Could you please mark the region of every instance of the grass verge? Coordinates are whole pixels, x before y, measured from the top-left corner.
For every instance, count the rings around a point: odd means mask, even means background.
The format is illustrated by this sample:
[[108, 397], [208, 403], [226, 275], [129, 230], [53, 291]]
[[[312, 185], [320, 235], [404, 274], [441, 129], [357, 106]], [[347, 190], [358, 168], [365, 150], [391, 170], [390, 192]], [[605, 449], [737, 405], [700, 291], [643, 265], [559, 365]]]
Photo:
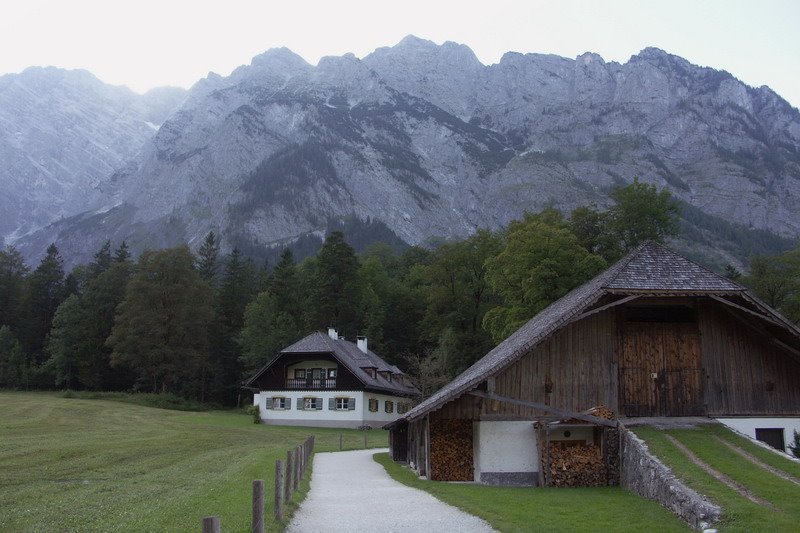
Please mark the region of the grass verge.
[[608, 531], [622, 532], [627, 531], [688, 531], [689, 527], [656, 502], [643, 499], [618, 487], [584, 488], [539, 488], [495, 487], [476, 484], [459, 484], [422, 480], [410, 469], [391, 460], [387, 453], [374, 455], [374, 460], [381, 464], [393, 479], [408, 486], [429, 492], [442, 501], [483, 519], [502, 532]]
[[[53, 394], [10, 392], [0, 393], [0, 531], [197, 531], [203, 516], [220, 515], [224, 531], [249, 531], [250, 525], [252, 479], [264, 479], [267, 488], [266, 509], [269, 531], [281, 530], [284, 525], [273, 521], [274, 464], [313, 433], [316, 437], [316, 451], [338, 451], [341, 434], [344, 449], [363, 449], [366, 434], [368, 447], [386, 447], [386, 432], [256, 425], [249, 416], [235, 411], [190, 412], [151, 408], [113, 401], [62, 398]], [[308, 475], [287, 513], [291, 513], [308, 489]]]
[[[634, 428], [634, 432], [645, 441], [652, 452], [668, 465], [679, 478], [692, 488], [724, 508], [723, 520], [717, 525], [721, 531], [797, 531], [800, 520], [800, 487], [780, 478], [745, 459], [714, 438], [717, 435], [738, 445], [766, 462], [777, 459], [778, 467], [792, 474], [793, 463], [778, 456], [768, 457], [769, 451], [763, 450], [721, 426], [703, 426], [693, 429], [679, 429], [663, 431], [648, 427]], [[714, 469], [727, 475], [776, 507], [773, 509], [753, 503], [700, 469], [666, 438], [667, 434], [673, 436]]]

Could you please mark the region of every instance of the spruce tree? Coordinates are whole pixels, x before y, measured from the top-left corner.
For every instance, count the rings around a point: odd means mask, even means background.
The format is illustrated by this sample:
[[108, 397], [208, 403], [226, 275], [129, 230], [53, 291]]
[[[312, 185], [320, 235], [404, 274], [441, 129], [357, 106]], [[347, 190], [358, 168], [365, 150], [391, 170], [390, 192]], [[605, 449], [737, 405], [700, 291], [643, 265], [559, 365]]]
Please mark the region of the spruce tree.
[[204, 400], [209, 370], [209, 344], [208, 333], [213, 317], [210, 285], [193, 269], [193, 256], [186, 245], [175, 248], [143, 253], [137, 264], [136, 272], [128, 284], [124, 301], [120, 304], [114, 327], [107, 343], [112, 349], [111, 365], [127, 364], [135, 371], [140, 382], [146, 389], [156, 392], [177, 392]]
[[198, 258], [196, 265], [198, 271], [201, 277], [213, 284], [217, 273], [217, 265], [220, 243], [218, 238], [212, 230], [206, 236], [203, 243], [197, 251]]
[[316, 259], [316, 266], [311, 300], [309, 304], [312, 309], [312, 328], [321, 329], [332, 325], [350, 337], [354, 337], [358, 334], [362, 321], [359, 315], [360, 299], [360, 287], [358, 274], [359, 264], [353, 249], [346, 241], [343, 234], [337, 230], [328, 235]]
[[128, 261], [132, 258], [126, 241], [122, 241], [122, 242], [116, 251], [115, 250], [114, 261], [119, 263]]
[[94, 278], [106, 271], [112, 265], [111, 246], [110, 241], [106, 241], [98, 252], [94, 255], [94, 259], [89, 266], [89, 277]]
[[40, 364], [44, 359], [43, 349], [46, 337], [51, 327], [54, 314], [64, 297], [64, 277], [63, 262], [55, 244], [51, 244], [47, 249], [46, 254], [36, 269], [29, 277], [24, 302], [26, 320], [24, 327], [20, 327], [20, 337], [25, 351], [32, 357], [35, 364]]
[[12, 245], [0, 251], [0, 326], [7, 325], [12, 330], [16, 332], [21, 320], [21, 308], [25, 287], [25, 280], [29, 270], [22, 256]]

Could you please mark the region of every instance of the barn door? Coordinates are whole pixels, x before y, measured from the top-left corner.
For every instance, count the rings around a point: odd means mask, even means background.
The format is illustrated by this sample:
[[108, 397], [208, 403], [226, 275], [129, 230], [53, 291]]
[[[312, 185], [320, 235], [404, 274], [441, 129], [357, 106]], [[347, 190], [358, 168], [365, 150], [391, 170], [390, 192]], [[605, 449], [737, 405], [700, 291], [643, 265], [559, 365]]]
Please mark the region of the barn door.
[[700, 342], [700, 337], [695, 327], [691, 324], [669, 324], [663, 330], [664, 356], [664, 392], [666, 416], [691, 416], [704, 414], [703, 394], [704, 372], [702, 368]]
[[625, 327], [619, 373], [620, 403], [625, 416], [688, 416], [705, 414], [702, 394], [704, 372], [701, 365], [700, 340], [694, 324], [670, 323], [627, 323]]
[[626, 324], [625, 328], [622, 357], [620, 363], [620, 379], [619, 377], [622, 411], [627, 416], [639, 417], [646, 416], [658, 416], [662, 412], [660, 388], [658, 381], [658, 377], [663, 368], [663, 345], [660, 334], [649, 324], [645, 325], [634, 325]]

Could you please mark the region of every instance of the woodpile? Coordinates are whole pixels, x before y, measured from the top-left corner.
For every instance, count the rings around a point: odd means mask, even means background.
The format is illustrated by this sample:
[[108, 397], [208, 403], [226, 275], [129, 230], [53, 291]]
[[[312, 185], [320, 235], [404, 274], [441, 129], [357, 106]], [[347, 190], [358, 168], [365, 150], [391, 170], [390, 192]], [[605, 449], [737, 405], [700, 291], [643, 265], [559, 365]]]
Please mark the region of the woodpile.
[[550, 443], [549, 457], [550, 455], [549, 485], [555, 487], [582, 487], [605, 486], [608, 482], [607, 470], [599, 446], [576, 441], [554, 441]]
[[[619, 484], [619, 431], [615, 428], [594, 426], [592, 442], [569, 440], [548, 440], [543, 447], [542, 462], [546, 476], [546, 485], [556, 487], [588, 487]], [[592, 408], [582, 413], [606, 420], [616, 420], [615, 412], [608, 407], [600, 405]], [[560, 421], [565, 425], [580, 425], [592, 427], [591, 423], [576, 419]]]
[[431, 440], [430, 451], [430, 457], [431, 479], [442, 481], [472, 481], [474, 476], [473, 467], [473, 429], [471, 420], [453, 419], [446, 420], [430, 420], [430, 436]]

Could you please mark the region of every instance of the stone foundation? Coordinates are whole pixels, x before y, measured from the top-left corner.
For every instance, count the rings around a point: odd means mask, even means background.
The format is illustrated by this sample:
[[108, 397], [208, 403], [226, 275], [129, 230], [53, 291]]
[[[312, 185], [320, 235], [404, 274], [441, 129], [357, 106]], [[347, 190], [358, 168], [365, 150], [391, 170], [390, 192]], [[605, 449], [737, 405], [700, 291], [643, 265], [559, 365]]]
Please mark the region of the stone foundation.
[[621, 486], [642, 497], [657, 501], [697, 530], [705, 530], [720, 519], [722, 512], [720, 507], [710, 502], [676, 478], [669, 468], [649, 451], [646, 444], [631, 431], [621, 427], [620, 431], [622, 454], [620, 482]]

